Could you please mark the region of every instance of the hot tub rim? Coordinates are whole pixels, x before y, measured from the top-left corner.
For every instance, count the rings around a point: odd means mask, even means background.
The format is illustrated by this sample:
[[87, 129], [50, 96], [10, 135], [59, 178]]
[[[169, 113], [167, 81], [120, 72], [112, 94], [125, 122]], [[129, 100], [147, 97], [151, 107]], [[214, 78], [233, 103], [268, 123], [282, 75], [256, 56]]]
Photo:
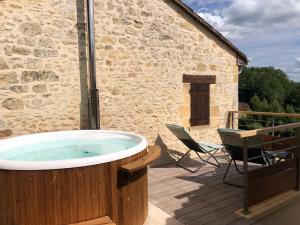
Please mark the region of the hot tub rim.
[[41, 161], [22, 161], [4, 160], [0, 160], [0, 170], [19, 171], [35, 171], [54, 170], [58, 170], [76, 168], [91, 166], [101, 164], [113, 162], [121, 159], [130, 157], [139, 153], [143, 151], [147, 148], [148, 144], [146, 138], [140, 135], [133, 132], [120, 131], [116, 130], [66, 130], [68, 131], [63, 131], [49, 132], [33, 134], [19, 136], [6, 139], [0, 141], [0, 146], [1, 148], [1, 143], [5, 143], [19, 139], [24, 139], [28, 137], [43, 135], [47, 135], [74, 133], [83, 133], [90, 132], [110, 134], [129, 136], [133, 136], [139, 138], [140, 142], [136, 145], [123, 151], [115, 153], [98, 156], [92, 157], [67, 160]]

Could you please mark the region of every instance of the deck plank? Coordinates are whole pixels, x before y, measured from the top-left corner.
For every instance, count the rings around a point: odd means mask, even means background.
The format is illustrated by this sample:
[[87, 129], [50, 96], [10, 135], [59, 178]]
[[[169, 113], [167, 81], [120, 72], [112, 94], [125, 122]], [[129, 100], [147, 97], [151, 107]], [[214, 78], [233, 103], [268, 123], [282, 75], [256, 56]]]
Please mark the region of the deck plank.
[[[157, 168], [149, 168], [149, 200], [156, 206], [170, 215], [179, 222], [189, 225], [200, 225], [204, 224], [211, 225], [215, 224], [222, 225], [252, 224], [256, 222], [255, 220], [246, 220], [234, 212], [241, 207], [243, 198], [242, 189], [240, 189], [223, 184], [222, 180], [227, 164], [226, 160], [221, 160], [221, 168], [216, 168], [209, 165], [203, 167], [196, 173], [191, 173], [173, 165]], [[241, 182], [241, 176], [236, 173], [233, 168], [229, 172], [228, 179], [237, 182]], [[196, 164], [191, 163], [191, 167]]]

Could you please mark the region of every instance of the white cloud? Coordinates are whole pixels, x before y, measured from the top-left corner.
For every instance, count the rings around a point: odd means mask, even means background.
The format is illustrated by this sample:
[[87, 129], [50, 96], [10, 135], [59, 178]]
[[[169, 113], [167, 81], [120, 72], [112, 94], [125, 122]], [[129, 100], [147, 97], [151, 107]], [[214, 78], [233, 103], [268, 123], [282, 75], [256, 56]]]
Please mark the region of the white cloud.
[[300, 57], [297, 57], [296, 56], [295, 61], [300, 67]]
[[247, 33], [246, 30], [241, 27], [231, 23], [228, 23], [226, 19], [220, 15], [213, 14], [209, 13], [201, 13], [197, 13], [210, 24], [223, 34], [225, 36], [229, 38], [234, 40], [238, 39], [242, 39], [245, 33]]
[[226, 36], [232, 39], [241, 39], [248, 35], [257, 37], [261, 37], [268, 34], [281, 33], [282, 35], [282, 30], [300, 29], [299, 17], [300, 13], [300, 0], [246, 0], [233, 0], [230, 6], [221, 10], [219, 14], [210, 13], [210, 12], [200, 13], [198, 14], [218, 29]]
[[[252, 58], [251, 66], [272, 66], [282, 69], [287, 72], [290, 78], [300, 81], [300, 59], [299, 55], [300, 49], [300, 0], [232, 0], [228, 6], [216, 10], [212, 9], [208, 11], [199, 9], [199, 15], [218, 30], [226, 37], [232, 40], [235, 44], [243, 49], [249, 58]], [[203, 3], [202, 0], [198, 2]]]
[[211, 4], [217, 3], [218, 4], [225, 2], [229, 2], [231, 0], [185, 0], [184, 2], [190, 5], [193, 4], [197, 4], [195, 5], [201, 6]]

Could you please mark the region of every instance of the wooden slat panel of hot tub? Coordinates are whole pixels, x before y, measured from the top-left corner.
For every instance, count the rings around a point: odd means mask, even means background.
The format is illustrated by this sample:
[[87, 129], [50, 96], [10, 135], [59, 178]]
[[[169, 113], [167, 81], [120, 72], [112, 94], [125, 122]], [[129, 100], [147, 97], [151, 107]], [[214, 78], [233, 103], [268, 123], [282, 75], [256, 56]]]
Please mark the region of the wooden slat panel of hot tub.
[[71, 225], [116, 225], [111, 219], [110, 217], [107, 216], [97, 219], [84, 222], [82, 222], [74, 224], [68, 224]]
[[148, 206], [147, 185], [147, 170], [146, 168], [130, 176], [118, 173], [118, 168], [122, 165], [136, 160], [146, 155], [146, 150], [137, 155], [114, 162], [98, 165], [80, 168], [46, 171], [10, 171], [0, 170], [0, 225], [62, 225], [76, 223], [95, 219], [106, 216], [110, 216], [118, 225], [133, 225], [142, 224], [146, 218]]

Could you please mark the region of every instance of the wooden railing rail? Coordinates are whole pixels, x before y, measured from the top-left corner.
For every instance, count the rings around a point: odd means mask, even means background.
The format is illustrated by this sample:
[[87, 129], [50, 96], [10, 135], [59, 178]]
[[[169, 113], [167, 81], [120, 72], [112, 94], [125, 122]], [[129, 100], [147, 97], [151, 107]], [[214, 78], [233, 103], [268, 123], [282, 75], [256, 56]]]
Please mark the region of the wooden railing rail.
[[289, 129], [291, 129], [300, 128], [300, 122], [296, 122], [298, 123], [293, 123], [282, 125], [271, 127], [259, 129], [246, 131], [242, 131], [234, 133], [236, 135], [241, 138], [245, 138], [254, 136], [259, 135], [271, 133], [271, 132], [282, 131]]
[[[279, 119], [280, 118], [284, 118], [296, 119], [300, 119], [300, 114], [292, 113], [285, 113], [265, 112], [245, 111], [229, 111], [227, 117], [227, 122], [226, 124], [227, 128], [237, 129], [237, 128], [241, 127], [242, 130], [245, 126], [248, 127], [244, 124], [240, 122], [245, 121], [243, 122], [247, 121], [258, 122], [267, 123], [269, 127], [274, 127], [277, 125], [282, 125], [282, 123], [279, 123], [275, 121]], [[271, 118], [271, 120], [264, 119], [258, 118], [254, 119], [246, 117], [251, 115], [252, 116], [265, 116], [269, 118]], [[245, 118], [241, 118], [240, 116], [246, 116]]]
[[236, 113], [242, 115], [257, 115], [268, 116], [285, 117], [296, 118], [300, 118], [300, 114], [290, 113], [281, 113], [267, 112], [263, 112], [247, 111], [229, 111], [229, 114]]

